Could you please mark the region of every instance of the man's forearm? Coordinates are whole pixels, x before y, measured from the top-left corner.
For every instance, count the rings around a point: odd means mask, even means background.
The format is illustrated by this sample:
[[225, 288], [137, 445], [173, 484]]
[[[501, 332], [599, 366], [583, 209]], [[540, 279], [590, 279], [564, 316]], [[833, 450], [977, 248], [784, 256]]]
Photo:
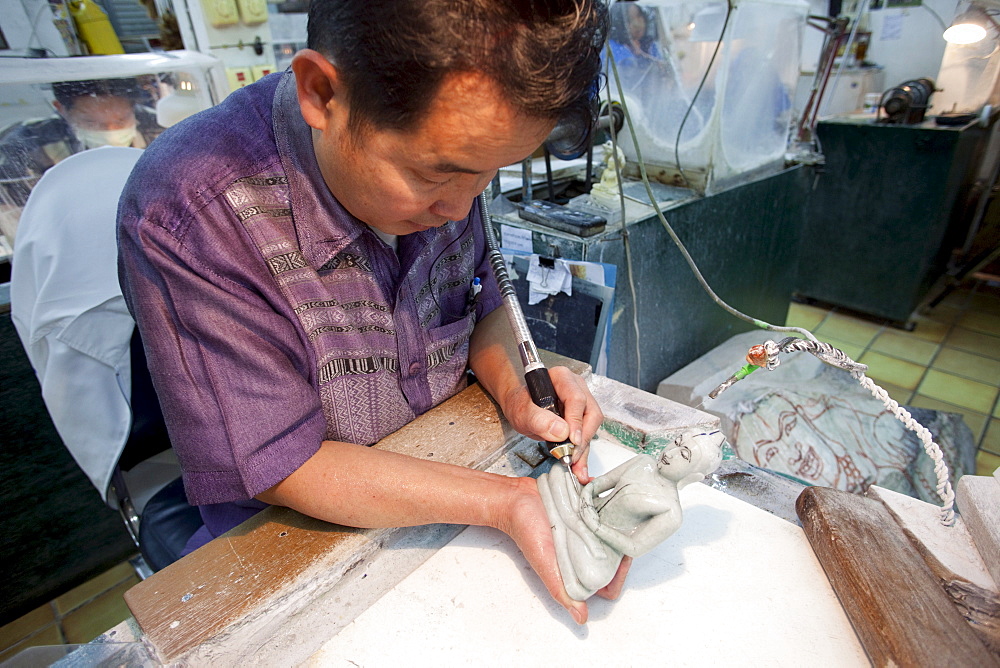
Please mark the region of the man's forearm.
[[499, 527], [504, 520], [503, 515], [524, 484], [516, 479], [437, 462], [432, 462], [349, 443], [325, 441], [316, 454], [286, 479], [256, 497], [265, 503], [286, 506], [322, 520], [359, 528], [412, 526], [435, 523], [452, 523]]
[[[343, 525], [366, 528], [445, 523], [497, 526], [504, 519], [496, 515], [502, 514], [524, 485], [514, 479], [342, 442], [325, 441], [317, 453], [285, 480], [255, 498], [270, 504], [287, 506], [314, 517]], [[484, 387], [505, 410], [511, 394], [525, 390], [516, 351], [504, 311], [500, 307], [477, 324], [470, 343], [470, 365]]]
[[524, 386], [523, 371], [512, 332], [503, 307], [499, 307], [493, 311], [477, 324], [470, 341], [469, 364], [478, 380], [494, 399], [505, 409], [505, 403], [510, 394]]

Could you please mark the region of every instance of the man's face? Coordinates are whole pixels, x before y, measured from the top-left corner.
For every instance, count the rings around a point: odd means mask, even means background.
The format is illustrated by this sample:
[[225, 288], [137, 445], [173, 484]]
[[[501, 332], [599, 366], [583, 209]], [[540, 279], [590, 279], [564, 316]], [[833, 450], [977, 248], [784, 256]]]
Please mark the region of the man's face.
[[516, 163], [530, 155], [548, 135], [554, 125], [554, 121], [523, 116], [507, 104], [491, 81], [478, 74], [456, 74], [446, 78], [430, 106], [428, 114], [415, 130], [407, 132], [369, 129], [353, 140], [348, 135], [345, 115], [341, 114], [323, 131], [314, 130], [314, 147], [324, 179], [337, 200], [358, 219], [387, 234], [404, 235], [440, 226], [468, 215], [474, 198], [483, 191], [500, 167]]
[[71, 107], [65, 108], [57, 106], [68, 122], [76, 128], [98, 131], [120, 130], [136, 126], [136, 119], [132, 103], [127, 98], [110, 95], [84, 95], [75, 99]]

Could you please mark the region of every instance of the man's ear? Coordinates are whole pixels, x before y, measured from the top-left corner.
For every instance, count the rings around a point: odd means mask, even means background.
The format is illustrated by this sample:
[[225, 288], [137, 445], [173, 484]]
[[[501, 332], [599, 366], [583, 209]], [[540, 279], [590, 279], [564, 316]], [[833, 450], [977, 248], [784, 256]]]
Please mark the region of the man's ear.
[[341, 81], [336, 67], [318, 52], [310, 49], [305, 49], [298, 52], [290, 64], [296, 78], [297, 94], [302, 115], [309, 126], [321, 131], [326, 129], [330, 123], [334, 114], [345, 114], [344, 121], [349, 110], [346, 97], [346, 91]]

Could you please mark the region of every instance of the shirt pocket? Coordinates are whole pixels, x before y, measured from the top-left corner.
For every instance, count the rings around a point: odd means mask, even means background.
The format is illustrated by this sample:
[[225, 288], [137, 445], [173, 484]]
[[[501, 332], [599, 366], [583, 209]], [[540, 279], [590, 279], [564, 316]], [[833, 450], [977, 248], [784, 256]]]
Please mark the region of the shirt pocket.
[[472, 309], [468, 314], [456, 321], [426, 330], [427, 344], [427, 374], [434, 405], [452, 396], [466, 386], [466, 370], [468, 363], [470, 337], [476, 323], [475, 313]]

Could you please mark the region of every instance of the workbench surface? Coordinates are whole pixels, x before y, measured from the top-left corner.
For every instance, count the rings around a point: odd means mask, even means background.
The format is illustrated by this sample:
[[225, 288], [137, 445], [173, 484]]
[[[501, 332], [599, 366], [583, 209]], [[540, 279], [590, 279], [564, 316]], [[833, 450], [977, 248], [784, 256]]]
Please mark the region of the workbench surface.
[[[609, 665], [785, 665], [864, 666], [869, 662], [801, 528], [705, 485], [694, 484], [680, 492], [686, 515], [681, 529], [652, 552], [634, 561], [623, 596], [615, 603], [592, 597], [589, 623], [581, 628], [550, 598], [511, 540], [501, 533], [470, 526], [313, 654], [308, 666], [359, 666], [392, 665], [396, 662], [443, 665], [493, 665], [508, 661], [517, 666]], [[606, 440], [594, 440], [591, 458], [592, 475], [608, 470], [635, 454]]]

